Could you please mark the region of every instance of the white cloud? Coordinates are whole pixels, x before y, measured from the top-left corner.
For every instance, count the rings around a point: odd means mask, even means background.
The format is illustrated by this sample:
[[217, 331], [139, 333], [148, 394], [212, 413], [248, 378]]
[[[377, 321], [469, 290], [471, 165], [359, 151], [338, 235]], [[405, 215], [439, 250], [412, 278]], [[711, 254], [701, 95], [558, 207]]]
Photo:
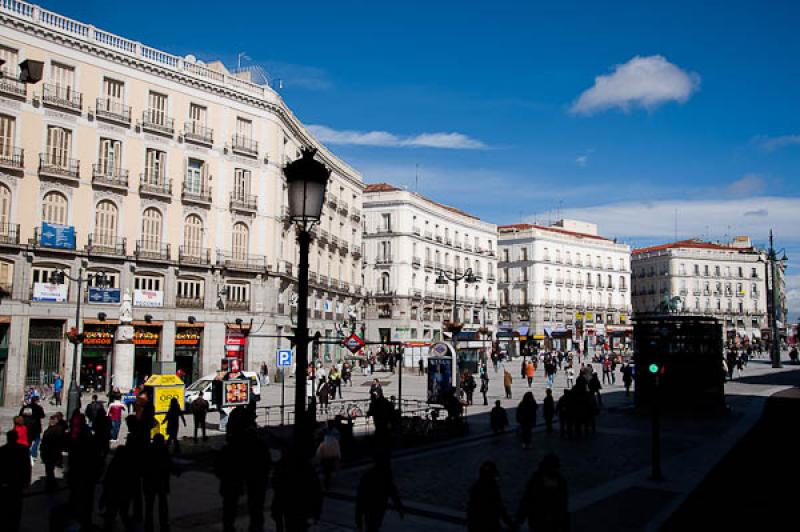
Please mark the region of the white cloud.
[[576, 156], [575, 163], [580, 167], [584, 167], [587, 165], [588, 159], [588, 155], [581, 155], [577, 157]]
[[727, 190], [728, 193], [735, 196], [751, 196], [760, 194], [766, 189], [766, 182], [762, 176], [755, 174], [747, 174], [728, 185]]
[[595, 84], [583, 92], [571, 107], [571, 112], [586, 115], [616, 107], [625, 111], [637, 107], [652, 109], [662, 104], [672, 101], [683, 103], [699, 88], [700, 78], [698, 74], [685, 71], [670, 62], [661, 55], [645, 56], [636, 56], [625, 64], [617, 65], [612, 73], [595, 77]]
[[412, 136], [402, 136], [383, 131], [336, 130], [323, 125], [309, 125], [309, 129], [321, 142], [334, 145], [354, 145], [401, 148], [410, 147], [420, 147], [464, 150], [487, 149], [487, 145], [481, 141], [457, 132], [445, 133], [447, 132], [425, 133]]
[[757, 137], [753, 140], [758, 143], [764, 150], [769, 152], [786, 147], [796, 145], [800, 145], [800, 135], [786, 135], [782, 136], [774, 137], [763, 136]]

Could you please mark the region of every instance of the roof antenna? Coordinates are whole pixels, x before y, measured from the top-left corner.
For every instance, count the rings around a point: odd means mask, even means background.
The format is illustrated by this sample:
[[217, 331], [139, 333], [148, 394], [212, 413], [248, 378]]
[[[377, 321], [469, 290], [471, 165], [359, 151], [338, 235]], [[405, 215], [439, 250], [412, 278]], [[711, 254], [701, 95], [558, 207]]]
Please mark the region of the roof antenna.
[[241, 70], [241, 64], [243, 59], [247, 60], [251, 60], [251, 59], [247, 54], [246, 52], [240, 52], [237, 56], [237, 71]]

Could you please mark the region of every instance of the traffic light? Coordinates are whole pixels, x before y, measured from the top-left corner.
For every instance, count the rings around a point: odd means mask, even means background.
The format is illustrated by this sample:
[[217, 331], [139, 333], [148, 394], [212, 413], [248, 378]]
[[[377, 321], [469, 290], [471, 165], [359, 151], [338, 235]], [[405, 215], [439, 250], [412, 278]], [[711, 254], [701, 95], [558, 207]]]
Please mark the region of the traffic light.
[[665, 371], [665, 367], [661, 364], [657, 363], [650, 363], [648, 367], [648, 372], [653, 375], [664, 375]]

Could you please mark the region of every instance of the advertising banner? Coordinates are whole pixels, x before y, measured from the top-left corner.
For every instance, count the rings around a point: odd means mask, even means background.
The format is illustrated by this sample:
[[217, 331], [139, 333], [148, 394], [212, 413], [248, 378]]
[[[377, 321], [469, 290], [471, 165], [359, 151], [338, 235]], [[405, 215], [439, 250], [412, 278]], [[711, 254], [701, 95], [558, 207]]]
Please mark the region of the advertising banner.
[[452, 387], [452, 382], [453, 362], [451, 357], [436, 357], [432, 356], [428, 358], [428, 368], [427, 375], [428, 379], [427, 386], [427, 397], [428, 403], [435, 404], [443, 404], [446, 397], [451, 393]]
[[249, 402], [250, 394], [250, 389], [251, 383], [249, 379], [237, 380], [223, 381], [223, 406], [228, 407], [241, 405], [245, 405]]
[[34, 283], [33, 290], [33, 295], [32, 299], [35, 301], [64, 302], [67, 300], [68, 285], [64, 284]]
[[134, 291], [133, 305], [140, 307], [163, 307], [163, 291], [147, 290], [134, 290]]
[[88, 293], [88, 299], [90, 303], [109, 304], [119, 304], [121, 299], [120, 296], [120, 288], [100, 288], [90, 287]]
[[73, 226], [45, 223], [42, 224], [39, 244], [44, 247], [67, 249], [75, 249], [76, 245], [75, 236], [75, 231]]

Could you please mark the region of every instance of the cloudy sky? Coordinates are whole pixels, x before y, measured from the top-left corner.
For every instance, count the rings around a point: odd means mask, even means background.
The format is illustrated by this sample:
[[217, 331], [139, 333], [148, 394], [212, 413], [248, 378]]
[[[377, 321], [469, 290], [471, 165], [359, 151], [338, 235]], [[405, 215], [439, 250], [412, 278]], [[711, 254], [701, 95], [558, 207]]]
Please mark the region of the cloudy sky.
[[[798, 112], [800, 3], [787, 1], [619, 2], [425, 1], [249, 2], [240, 9], [221, 9], [219, 2], [141, 0], [135, 9], [109, 9], [109, 1], [40, 1], [44, 6], [169, 51], [235, 64], [238, 52], [246, 52], [245, 64], [259, 65], [285, 85], [281, 92], [294, 111], [332, 150], [363, 172], [367, 182], [386, 181], [405, 186], [498, 223], [525, 221], [548, 222], [564, 215], [597, 222], [603, 234], [641, 245], [677, 238], [700, 237], [718, 240], [745, 233], [761, 244], [771, 227], [793, 262], [800, 262], [800, 117]], [[790, 268], [792, 315], [800, 310], [800, 268]]]

